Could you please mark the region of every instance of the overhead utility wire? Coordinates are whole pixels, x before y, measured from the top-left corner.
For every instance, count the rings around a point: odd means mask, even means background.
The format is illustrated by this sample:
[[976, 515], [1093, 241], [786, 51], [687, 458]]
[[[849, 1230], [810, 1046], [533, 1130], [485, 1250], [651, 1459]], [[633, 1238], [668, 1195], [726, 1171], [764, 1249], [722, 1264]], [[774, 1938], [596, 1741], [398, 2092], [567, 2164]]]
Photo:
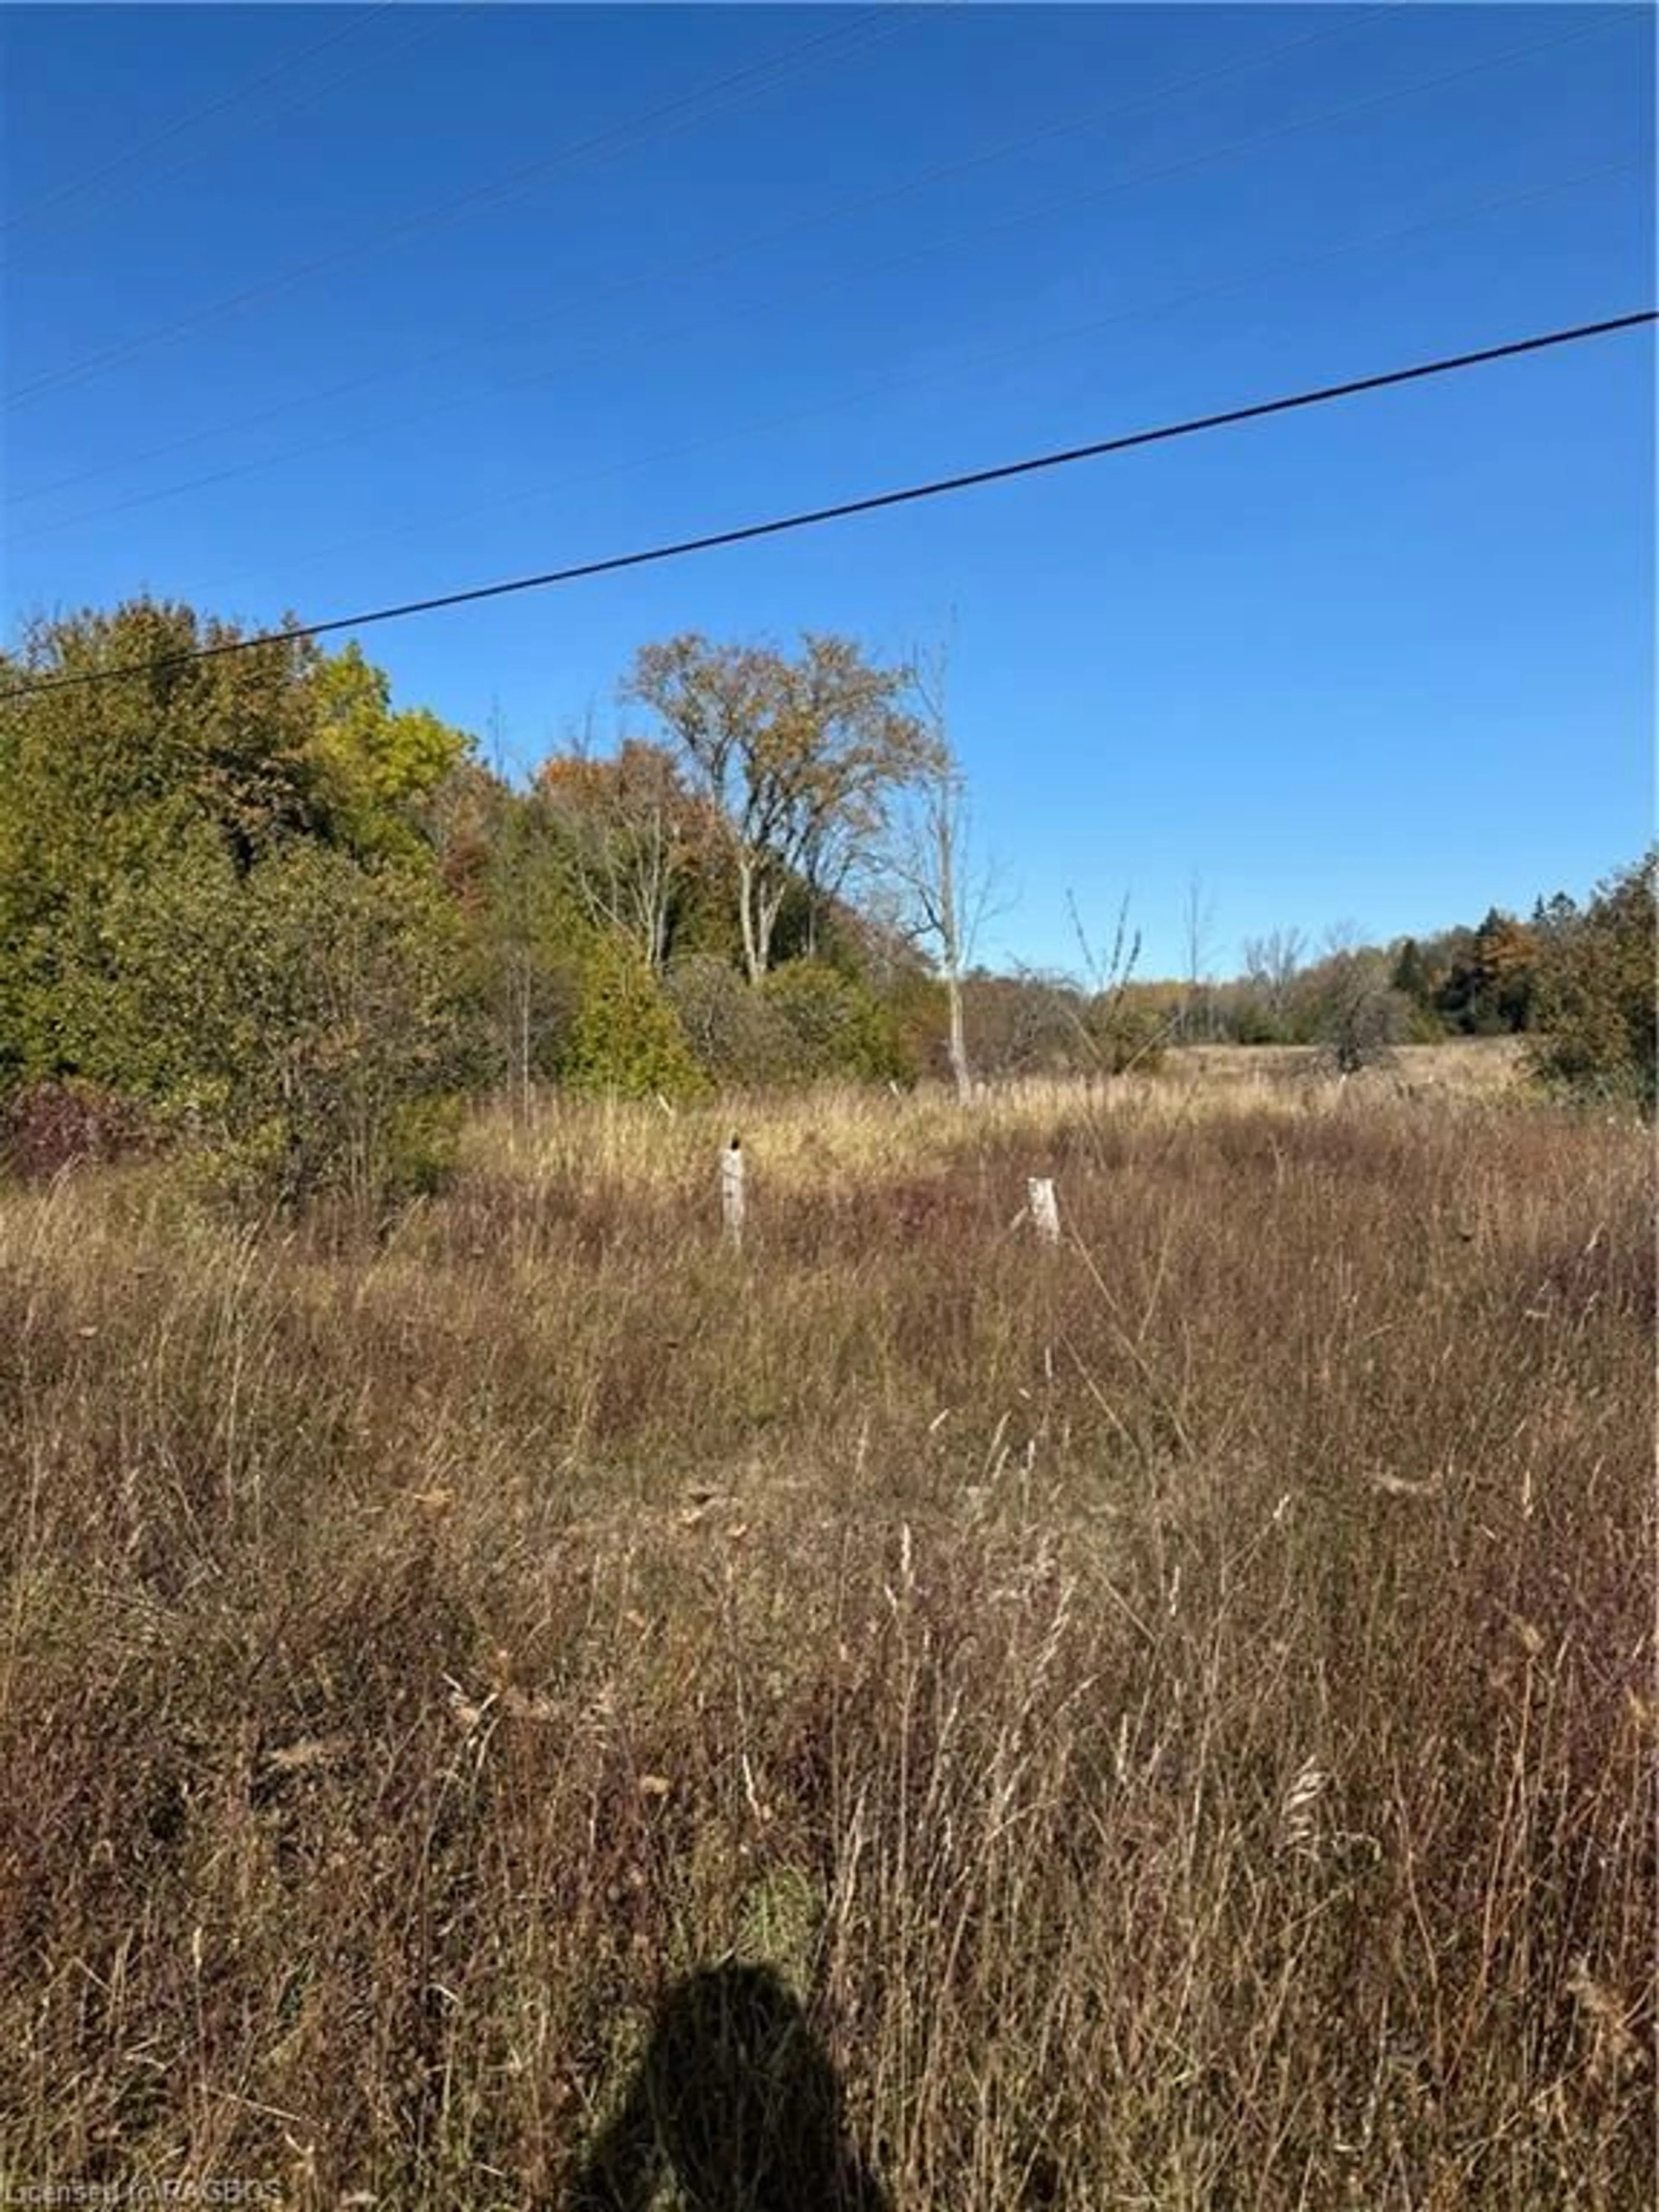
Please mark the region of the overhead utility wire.
[[338, 247], [222, 298], [176, 319], [15, 387], [3, 396], [7, 409], [32, 403], [64, 387], [77, 385], [177, 337], [216, 324], [322, 271], [371, 257], [386, 246], [467, 216], [470, 211], [511, 197], [535, 177], [592, 155], [630, 146], [660, 131], [681, 129], [708, 111], [718, 112], [748, 95], [757, 80], [787, 76], [792, 67], [824, 47], [858, 48], [908, 30], [918, 17], [889, 6], [874, 6], [828, 31], [766, 56], [708, 84], [596, 132], [387, 226], [352, 244]]
[[[125, 148], [94, 170], [68, 180], [0, 216], [0, 235], [32, 224], [68, 199], [75, 198], [202, 124], [238, 105], [323, 52], [356, 38], [381, 17], [395, 13], [395, 0], [379, 0], [345, 26], [294, 51], [272, 67], [251, 78], [241, 81], [202, 105], [186, 112], [150, 136]], [[308, 99], [315, 88], [307, 83], [297, 96]]]
[[562, 299], [550, 308], [486, 329], [438, 349], [401, 358], [393, 367], [368, 372], [242, 416], [198, 428], [136, 453], [25, 489], [0, 494], [7, 505], [41, 497], [210, 440], [262, 425], [283, 415], [356, 392], [526, 334], [582, 309], [591, 309], [669, 279], [700, 275], [757, 250], [915, 195], [933, 186], [1048, 142], [1090, 130], [1188, 91], [1334, 38], [1349, 36], [1390, 11], [1381, 5], [1364, 9], [1338, 25], [1308, 33], [1158, 87], [1146, 94], [1047, 123], [1037, 129], [928, 167], [898, 183], [831, 203], [801, 217], [750, 234], [690, 258], [675, 256], [574, 302]]
[[1551, 331], [1057, 451], [534, 574], [422, 599], [74, 676], [48, 678], [0, 693], [0, 704], [60, 690], [83, 688], [277, 644], [334, 634], [614, 573], [817, 526], [829, 522], [961, 492], [1131, 450], [1565, 346], [1659, 322], [1659, 310], [1650, 308]]
[[[308, 552], [297, 565], [305, 569], [368, 546], [428, 536], [505, 509], [544, 502], [581, 486], [726, 448], [743, 440], [811, 421], [898, 392], [934, 384], [1187, 308], [1297, 271], [1400, 244], [1473, 218], [1504, 210], [1592, 181], [1632, 172], [1643, 167], [1638, 155], [1511, 194], [1474, 203], [1385, 231], [1373, 232], [1303, 254], [1265, 261], [1218, 282], [1139, 301], [1103, 315], [957, 359], [942, 368], [907, 374], [764, 416], [748, 417], [719, 432], [592, 468], [560, 479], [447, 511], [418, 522], [386, 525]], [[267, 573], [261, 564], [234, 572], [226, 585]], [[658, 333], [658, 343], [686, 333]], [[37, 533], [19, 532], [19, 540]]]
[[[937, 237], [899, 253], [735, 310], [730, 308], [586, 356], [582, 364], [589, 369], [638, 352], [781, 309], [792, 311], [802, 301], [865, 284], [870, 278], [928, 259], [933, 255], [1031, 225], [1148, 185], [1157, 185], [1237, 155], [1520, 59], [1605, 27], [1601, 24], [1503, 52], [1471, 64], [1327, 108], [1068, 195]], [[507, 394], [567, 380], [572, 365], [566, 360], [555, 368], [534, 370], [500, 380], [481, 394], [463, 394], [204, 471], [196, 476], [12, 531], [13, 543], [30, 542], [231, 481], [288, 466], [295, 459], [352, 447], [446, 415], [473, 412]]]

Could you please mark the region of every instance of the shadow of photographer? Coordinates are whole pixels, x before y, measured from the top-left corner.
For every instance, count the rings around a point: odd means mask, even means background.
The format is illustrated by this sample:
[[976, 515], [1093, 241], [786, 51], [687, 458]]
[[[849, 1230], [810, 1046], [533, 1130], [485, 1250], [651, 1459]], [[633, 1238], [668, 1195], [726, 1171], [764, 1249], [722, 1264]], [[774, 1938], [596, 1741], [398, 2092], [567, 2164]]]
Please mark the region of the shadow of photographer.
[[890, 2198], [849, 2142], [840, 2083], [799, 2003], [776, 1974], [766, 1967], [730, 1964], [691, 1973], [673, 1985], [665, 2000], [623, 2106], [588, 2154], [568, 2201], [568, 2212], [648, 2212], [660, 2181], [672, 2176], [687, 2212], [891, 2212]]

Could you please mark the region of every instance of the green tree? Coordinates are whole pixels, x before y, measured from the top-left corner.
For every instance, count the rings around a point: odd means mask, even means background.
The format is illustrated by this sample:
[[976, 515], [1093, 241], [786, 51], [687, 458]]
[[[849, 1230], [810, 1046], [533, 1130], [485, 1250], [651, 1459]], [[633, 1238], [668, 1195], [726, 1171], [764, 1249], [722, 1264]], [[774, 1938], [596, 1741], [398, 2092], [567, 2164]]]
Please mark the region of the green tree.
[[453, 1121], [450, 1102], [474, 1074], [475, 1053], [463, 994], [459, 917], [431, 870], [391, 865], [369, 869], [315, 843], [299, 843], [259, 860], [245, 877], [211, 833], [199, 824], [165, 866], [118, 885], [100, 918], [100, 958], [79, 963], [64, 980], [64, 1017], [79, 1041], [80, 1071], [96, 1083], [145, 1101], [207, 1151], [225, 1187], [250, 1202], [289, 1206], [331, 1193], [362, 1204], [392, 1198], [439, 1175]]
[[128, 915], [145, 882], [163, 876], [175, 896], [179, 851], [203, 852], [197, 831], [205, 832], [240, 878], [298, 842], [343, 848], [360, 858], [428, 858], [419, 806], [464, 764], [470, 741], [424, 713], [392, 714], [386, 679], [352, 647], [333, 659], [292, 635], [253, 642], [182, 605], [137, 599], [108, 614], [89, 611], [32, 626], [19, 653], [0, 665], [0, 1081], [76, 1073], [106, 1054], [91, 1014], [113, 989], [107, 914], [117, 902]]
[[319, 826], [323, 803], [307, 684], [316, 647], [287, 635], [248, 646], [234, 626], [202, 618], [184, 605], [136, 599], [106, 614], [93, 611], [29, 626], [20, 653], [4, 660], [0, 769], [21, 798], [44, 811], [56, 832], [75, 828], [104, 850], [118, 845], [123, 824], [136, 837], [165, 815], [212, 820], [242, 866], [283, 835]]
[[253, 643], [185, 607], [143, 600], [33, 626], [0, 679], [0, 1084], [77, 1079], [143, 1103], [211, 1147], [229, 1178], [263, 1204], [333, 1191], [365, 1200], [429, 1172], [450, 1094], [479, 1069], [468, 1025], [466, 937], [417, 811], [464, 768], [468, 741], [428, 716], [392, 714], [386, 680], [352, 648], [334, 661], [288, 635]]
[[582, 968], [580, 1000], [570, 1035], [563, 1070], [574, 1086], [587, 1091], [616, 1093], [626, 1097], [678, 1098], [698, 1096], [706, 1085], [672, 1006], [635, 945], [615, 931], [596, 936]]
[[475, 829], [479, 848], [463, 880], [463, 902], [474, 959], [475, 986], [491, 1083], [504, 1084], [518, 1110], [525, 1111], [534, 1085], [556, 1077], [563, 1060], [580, 994], [580, 975], [594, 937], [571, 884], [568, 858], [557, 822], [538, 793], [517, 793], [496, 784], [483, 822]]
[[1416, 937], [1408, 936], [1398, 941], [1393, 950], [1390, 986], [1409, 1006], [1408, 1033], [1413, 1042], [1432, 1042], [1445, 1036], [1444, 1024], [1436, 1001], [1436, 981], [1433, 969]]
[[1534, 1014], [1539, 1034], [1529, 1055], [1534, 1072], [1547, 1086], [1569, 1097], [1627, 1103], [1652, 1116], [1656, 1101], [1656, 878], [1659, 877], [1659, 848], [1602, 884], [1581, 915], [1563, 914], [1558, 905], [1541, 955]]
[[381, 1202], [431, 1185], [447, 1170], [456, 1127], [456, 1100], [478, 1077], [478, 1038], [466, 994], [460, 921], [429, 866], [390, 864], [358, 867], [343, 854], [304, 844], [270, 860], [252, 878], [231, 959], [245, 1002], [255, 1005], [263, 1049], [246, 1054], [228, 1073], [230, 1095], [243, 1127], [256, 1115], [264, 1145], [254, 1153], [257, 1178], [288, 1203], [333, 1190], [359, 1203]]
[[310, 745], [327, 805], [331, 837], [365, 856], [408, 852], [421, 840], [422, 807], [472, 756], [473, 740], [425, 708], [392, 709], [389, 677], [367, 660], [354, 640], [337, 655], [319, 658], [308, 670], [308, 692], [313, 723]]
[[241, 873], [284, 838], [319, 826], [322, 801], [303, 684], [311, 650], [293, 639], [189, 662], [179, 656], [232, 643], [236, 634], [180, 606], [137, 600], [109, 615], [88, 612], [31, 627], [20, 653], [0, 664], [0, 1066], [15, 1079], [76, 1072], [77, 1036], [64, 1006], [80, 966], [100, 958], [100, 915], [115, 891], [162, 865], [195, 827], [205, 828]]

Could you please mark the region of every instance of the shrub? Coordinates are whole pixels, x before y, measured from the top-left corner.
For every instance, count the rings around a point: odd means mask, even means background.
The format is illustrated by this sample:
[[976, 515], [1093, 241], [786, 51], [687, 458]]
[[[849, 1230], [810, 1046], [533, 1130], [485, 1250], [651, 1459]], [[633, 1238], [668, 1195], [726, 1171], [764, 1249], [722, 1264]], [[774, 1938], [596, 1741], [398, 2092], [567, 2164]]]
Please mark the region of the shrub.
[[693, 955], [670, 969], [665, 989], [699, 1066], [718, 1083], [741, 1087], [786, 1086], [836, 1078], [878, 1081], [910, 1075], [913, 1065], [901, 1044], [894, 1017], [860, 981], [824, 962], [805, 959], [785, 963], [755, 988], [727, 962], [709, 955]]
[[1117, 1073], [1133, 1070], [1146, 1075], [1156, 1072], [1163, 1062], [1164, 1044], [1170, 1033], [1170, 1019], [1152, 998], [1118, 989], [1098, 994], [1089, 1003], [1083, 1022], [1079, 1056], [1085, 1069], [1093, 1073]]
[[787, 1040], [787, 1059], [777, 1073], [778, 1079], [811, 1081], [838, 1076], [866, 1080], [893, 1079], [907, 1071], [891, 1018], [861, 983], [822, 961], [805, 959], [788, 963], [767, 975], [762, 987], [764, 1000], [781, 1018]]
[[589, 1092], [611, 1092], [623, 1097], [689, 1098], [707, 1087], [673, 1006], [633, 945], [615, 932], [598, 935], [583, 967], [580, 1002], [567, 1050], [563, 1073], [574, 1088]]
[[760, 1086], [779, 1079], [791, 1056], [793, 1042], [778, 1006], [751, 987], [726, 957], [700, 951], [677, 962], [669, 972], [664, 988], [699, 1066], [717, 1084], [738, 1087]]
[[151, 1118], [137, 1102], [75, 1079], [44, 1079], [22, 1086], [0, 1109], [0, 1164], [26, 1182], [46, 1181], [64, 1170], [85, 1163], [112, 1161], [149, 1150], [158, 1137]]

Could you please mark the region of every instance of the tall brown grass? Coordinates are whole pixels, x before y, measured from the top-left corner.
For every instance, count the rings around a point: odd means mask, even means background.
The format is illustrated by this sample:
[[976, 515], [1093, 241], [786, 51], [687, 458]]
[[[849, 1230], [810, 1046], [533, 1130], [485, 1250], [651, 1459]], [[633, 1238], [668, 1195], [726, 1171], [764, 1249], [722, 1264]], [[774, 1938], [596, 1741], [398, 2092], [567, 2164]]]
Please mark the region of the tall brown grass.
[[[588, 1106], [479, 1128], [459, 1188], [368, 1241], [322, 1224], [264, 1235], [216, 1225], [151, 1164], [0, 1197], [0, 2185], [268, 2179], [293, 2207], [554, 2208], [622, 2099], [670, 1984], [722, 1960], [765, 1962], [799, 1998], [844, 2087], [846, 2124], [898, 2210], [1638, 2208], [1653, 2201], [1654, 1692], [1650, 1157], [1640, 1134], [1525, 1105], [1265, 1097], [1198, 1105], [1170, 1085], [1090, 1100], [1052, 1090], [963, 1115], [938, 1102], [805, 1102], [750, 1112], [750, 1225], [741, 1255], [720, 1237], [715, 1115]], [[1016, 1220], [1029, 1173], [1056, 1176], [1066, 1237], [1043, 1253]]]

